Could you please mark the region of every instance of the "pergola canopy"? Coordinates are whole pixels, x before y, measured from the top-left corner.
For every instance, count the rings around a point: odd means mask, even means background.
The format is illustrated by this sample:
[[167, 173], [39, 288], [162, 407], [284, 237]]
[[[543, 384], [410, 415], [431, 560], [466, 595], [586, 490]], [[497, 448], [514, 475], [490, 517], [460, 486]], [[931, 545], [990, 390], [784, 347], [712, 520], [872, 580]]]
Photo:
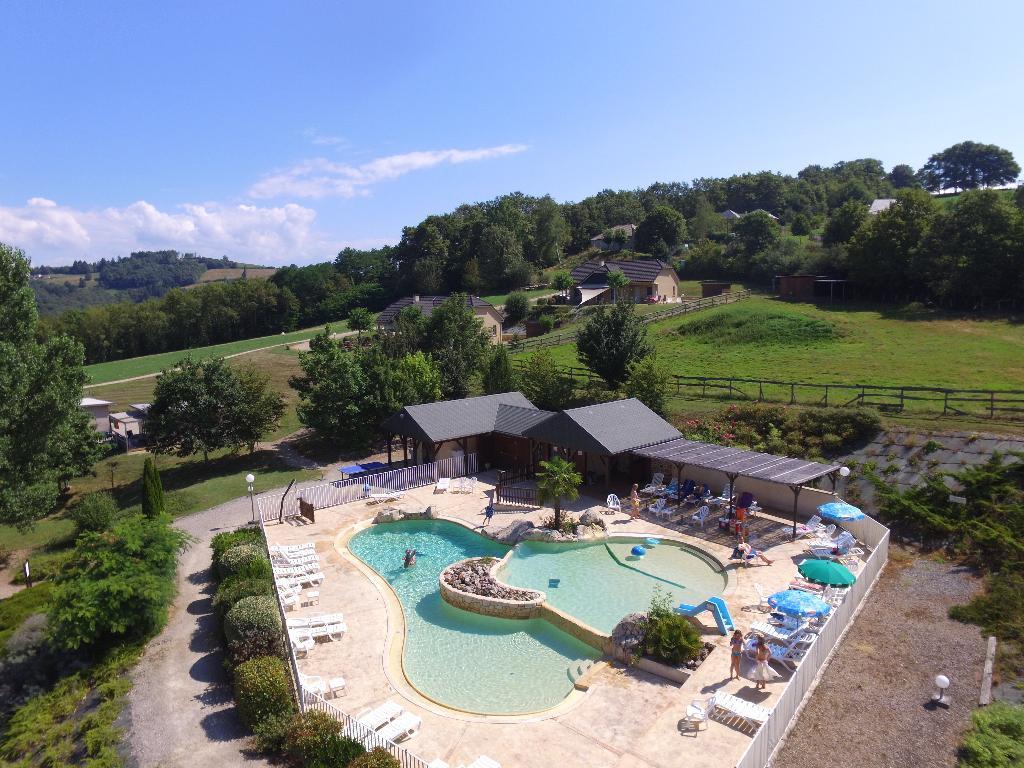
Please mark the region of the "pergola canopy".
[[841, 467], [836, 464], [825, 464], [690, 440], [679, 438], [635, 450], [634, 455], [650, 459], [720, 471], [726, 475], [747, 477], [790, 486], [801, 486], [838, 471]]

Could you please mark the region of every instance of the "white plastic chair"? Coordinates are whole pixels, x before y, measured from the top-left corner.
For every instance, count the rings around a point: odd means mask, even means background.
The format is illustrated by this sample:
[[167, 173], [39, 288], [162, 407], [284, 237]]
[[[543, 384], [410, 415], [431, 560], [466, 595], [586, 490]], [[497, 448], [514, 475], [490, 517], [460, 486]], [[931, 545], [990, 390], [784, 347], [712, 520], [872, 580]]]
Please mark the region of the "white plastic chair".
[[815, 534], [824, 529], [821, 517], [817, 515], [813, 515], [805, 524], [799, 524], [797, 527], [797, 533], [799, 537]]
[[446, 477], [442, 477], [437, 479], [435, 487], [435, 491], [443, 492], [447, 492], [449, 489], [451, 481], [451, 478]]
[[691, 522], [697, 522], [703, 530], [704, 525], [710, 512], [709, 506], [701, 506], [691, 517]]
[[649, 506], [648, 511], [657, 517], [663, 516], [667, 518], [671, 515], [671, 511], [668, 507], [667, 502], [665, 498], [658, 498], [654, 503]]
[[621, 512], [621, 503], [618, 496], [615, 494], [609, 494], [607, 497], [605, 506], [614, 512]]
[[478, 477], [472, 476], [474, 477], [469, 478], [468, 485], [468, 489], [464, 492], [471, 493], [475, 493], [476, 487], [478, 481]]
[[709, 720], [711, 707], [710, 700], [705, 700], [695, 699], [687, 706], [684, 719], [686, 723], [693, 725], [695, 731], [699, 731], [702, 723], [706, 729]]
[[755, 592], [757, 593], [759, 601], [756, 609], [766, 612], [770, 610], [770, 606], [768, 602], [768, 598], [769, 596], [764, 588], [759, 584], [755, 582], [754, 585]]

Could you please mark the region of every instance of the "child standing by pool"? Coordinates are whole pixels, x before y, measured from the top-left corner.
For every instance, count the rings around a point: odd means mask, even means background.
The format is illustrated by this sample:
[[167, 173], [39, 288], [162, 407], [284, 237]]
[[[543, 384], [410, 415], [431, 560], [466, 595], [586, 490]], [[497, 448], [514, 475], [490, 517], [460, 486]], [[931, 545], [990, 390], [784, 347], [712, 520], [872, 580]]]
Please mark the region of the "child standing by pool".
[[630, 494], [631, 510], [631, 518], [636, 519], [640, 517], [640, 499], [638, 489], [638, 484], [634, 483]]

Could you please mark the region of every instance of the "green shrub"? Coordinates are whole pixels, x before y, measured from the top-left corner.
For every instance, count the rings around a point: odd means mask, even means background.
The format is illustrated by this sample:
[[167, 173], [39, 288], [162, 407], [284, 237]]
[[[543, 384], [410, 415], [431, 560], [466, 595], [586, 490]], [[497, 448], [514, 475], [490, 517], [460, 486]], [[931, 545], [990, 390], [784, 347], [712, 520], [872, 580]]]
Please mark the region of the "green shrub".
[[68, 561], [57, 578], [49, 613], [50, 626], [55, 646], [66, 649], [74, 649], [145, 637], [159, 630], [166, 620], [168, 606], [174, 595], [178, 556], [188, 539], [184, 533], [171, 527], [167, 518], [150, 519], [133, 515], [103, 533], [87, 532], [80, 535]]
[[227, 612], [224, 622], [224, 631], [228, 644], [228, 649], [234, 663], [239, 664], [249, 659], [261, 656], [282, 656], [284, 652], [282, 622], [276, 601], [273, 597], [259, 596], [242, 598]]
[[118, 509], [117, 505], [112, 496], [106, 492], [94, 492], [86, 495], [70, 509], [68, 514], [74, 523], [77, 533], [89, 531], [96, 532], [108, 530], [111, 526]]
[[226, 551], [240, 544], [255, 544], [262, 545], [263, 536], [259, 528], [244, 527], [237, 530], [224, 532], [216, 534], [211, 541], [212, 559], [212, 564], [216, 572], [221, 557]]
[[554, 329], [556, 322], [555, 317], [549, 314], [545, 314], [539, 317], [538, 322], [544, 334], [550, 333]]
[[651, 603], [646, 623], [644, 639], [644, 652], [653, 658], [672, 666], [679, 666], [699, 657], [702, 647], [702, 642], [700, 634], [687, 618], [673, 611], [670, 605], [668, 593], [656, 587]]
[[161, 479], [153, 457], [147, 457], [144, 463], [142, 482], [143, 495], [142, 502], [142, 513], [148, 517], [157, 517], [165, 512], [164, 496]]
[[326, 713], [315, 709], [296, 716], [291, 720], [284, 743], [284, 752], [287, 762], [296, 768], [335, 768], [348, 765], [355, 758], [365, 753], [365, 749], [359, 743], [341, 735], [342, 724]]
[[703, 343], [719, 345], [760, 344], [793, 345], [818, 343], [832, 340], [839, 337], [835, 329], [829, 322], [809, 317], [801, 313], [782, 310], [754, 310], [738, 306], [684, 322], [678, 332], [687, 337]]
[[357, 757], [348, 764], [348, 768], [401, 768], [401, 764], [398, 759], [393, 756], [387, 751], [381, 747], [377, 747], [371, 751]]
[[1008, 768], [1024, 765], [1024, 706], [1016, 706], [1003, 702], [996, 702], [985, 708], [976, 710], [972, 715], [972, 728], [966, 735], [960, 751], [960, 765], [966, 768]]
[[219, 560], [218, 569], [220, 579], [225, 580], [233, 576], [243, 575], [253, 578], [271, 578], [272, 570], [268, 556], [258, 544], [238, 544], [222, 554]]
[[285, 742], [291, 722], [294, 714], [279, 714], [268, 716], [253, 727], [256, 746], [260, 752], [271, 755], [279, 755], [283, 753]]
[[264, 596], [274, 597], [274, 588], [272, 578], [252, 578], [242, 574], [233, 576], [221, 582], [213, 599], [213, 607], [221, 621], [235, 604], [245, 597]]
[[529, 298], [524, 292], [518, 291], [514, 291], [507, 296], [504, 305], [504, 312], [505, 318], [509, 325], [516, 325], [524, 319], [529, 311]]
[[295, 706], [288, 672], [283, 660], [279, 657], [261, 656], [249, 660], [239, 665], [234, 672], [234, 686], [236, 705], [240, 718], [252, 730], [265, 719], [272, 716], [289, 715], [295, 711]]

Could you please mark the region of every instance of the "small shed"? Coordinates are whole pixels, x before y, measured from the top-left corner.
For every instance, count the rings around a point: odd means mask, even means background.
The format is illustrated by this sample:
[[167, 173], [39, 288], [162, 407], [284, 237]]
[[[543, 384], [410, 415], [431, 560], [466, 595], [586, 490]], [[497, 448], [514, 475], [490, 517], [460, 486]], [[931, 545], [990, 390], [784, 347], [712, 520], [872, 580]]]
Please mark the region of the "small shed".
[[815, 297], [815, 282], [818, 276], [805, 274], [778, 276], [778, 293], [781, 298], [791, 300], [813, 302]]
[[718, 296], [724, 293], [731, 291], [732, 283], [728, 282], [706, 280], [700, 282], [702, 295], [703, 298]]
[[126, 450], [141, 446], [144, 439], [146, 418], [150, 404], [146, 403], [131, 404], [129, 411], [113, 413], [109, 415], [109, 434], [125, 446]]
[[109, 409], [112, 402], [96, 398], [88, 397], [83, 397], [80, 402], [80, 407], [87, 412], [88, 412], [92, 420], [94, 429], [99, 432], [105, 434], [109, 433], [110, 429], [109, 422]]

